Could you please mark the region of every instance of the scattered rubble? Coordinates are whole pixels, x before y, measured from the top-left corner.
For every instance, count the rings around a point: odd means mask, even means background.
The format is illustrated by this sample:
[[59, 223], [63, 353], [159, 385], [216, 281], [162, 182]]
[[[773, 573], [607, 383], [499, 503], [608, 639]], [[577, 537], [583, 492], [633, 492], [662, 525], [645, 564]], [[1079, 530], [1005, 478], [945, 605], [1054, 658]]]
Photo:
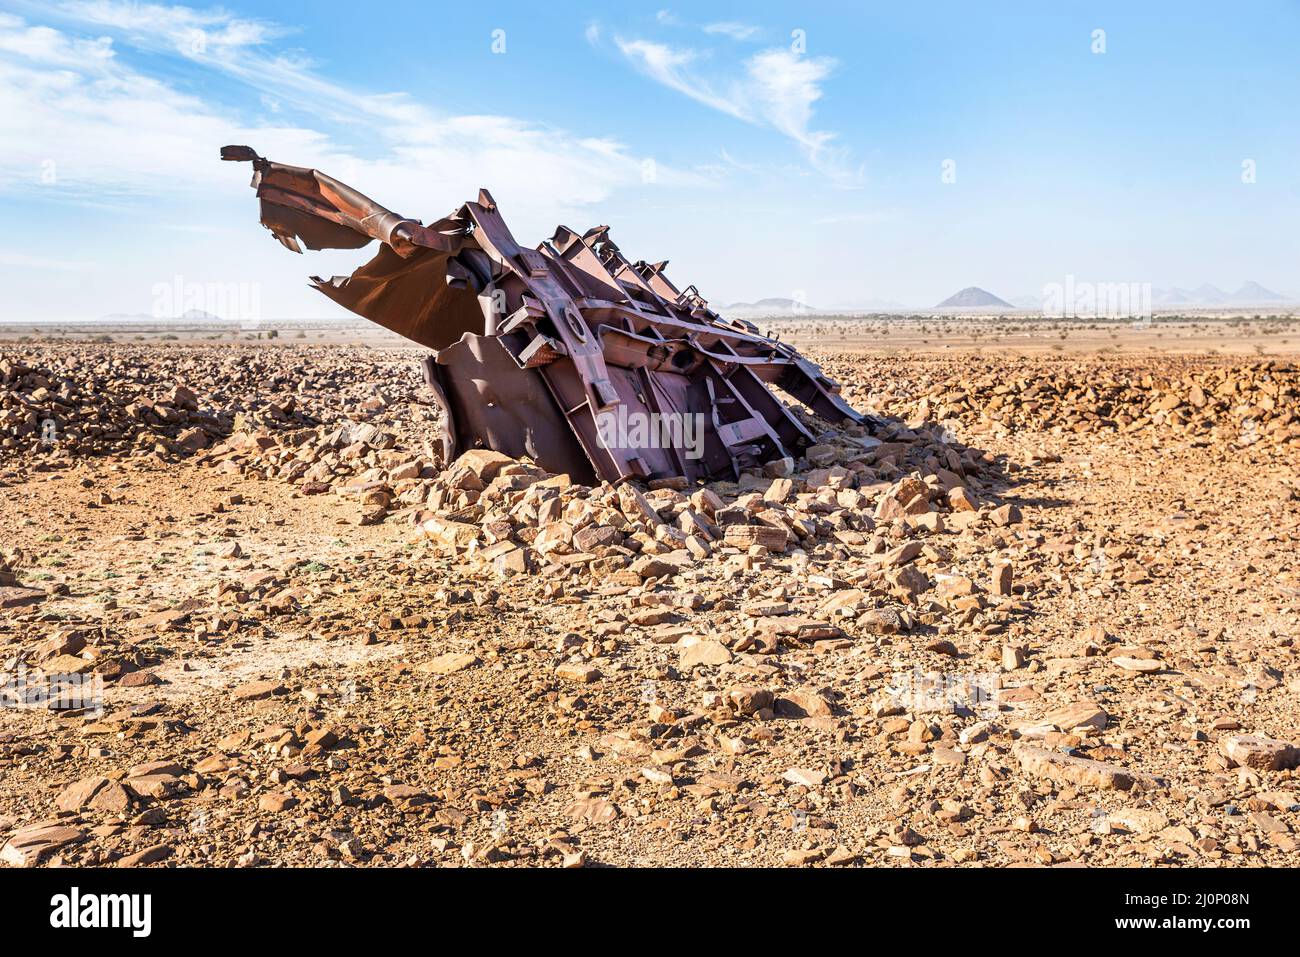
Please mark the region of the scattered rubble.
[[[1256, 445], [1296, 449], [1300, 444], [1300, 366], [1287, 358], [1250, 361], [1174, 356], [1145, 359], [1074, 356], [1055, 360], [1038, 359], [1022, 374], [1008, 376], [1006, 363], [999, 359], [968, 359], [920, 364], [924, 374], [910, 382], [875, 372], [884, 362], [869, 359], [862, 378], [878, 390], [864, 408], [890, 408], [894, 414], [927, 421], [959, 423], [964, 431], [1003, 434], [1015, 430], [1093, 437], [1107, 433], [1176, 436], [1237, 450]], [[831, 374], [843, 375], [863, 358], [833, 357], [825, 362]], [[848, 390], [846, 398], [861, 402], [859, 391]]]

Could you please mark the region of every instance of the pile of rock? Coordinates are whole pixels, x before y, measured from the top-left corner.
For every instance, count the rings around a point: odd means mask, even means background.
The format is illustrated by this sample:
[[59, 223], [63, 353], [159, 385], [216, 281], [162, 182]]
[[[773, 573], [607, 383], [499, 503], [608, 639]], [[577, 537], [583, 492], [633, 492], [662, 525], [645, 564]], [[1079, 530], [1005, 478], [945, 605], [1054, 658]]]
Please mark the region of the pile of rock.
[[171, 456], [190, 454], [208, 446], [214, 437], [228, 433], [232, 424], [230, 417], [201, 411], [197, 394], [183, 385], [144, 387], [118, 378], [79, 375], [74, 361], [61, 367], [38, 366], [0, 357], [0, 450], [55, 456], [78, 456], [110, 453]]
[[49, 460], [106, 454], [157, 455], [170, 459], [199, 452], [235, 432], [299, 430], [344, 417], [415, 420], [420, 418], [395, 405], [386, 392], [409, 394], [417, 385], [410, 353], [375, 353], [361, 370], [354, 359], [321, 349], [248, 349], [236, 344], [216, 348], [200, 346], [140, 347], [118, 344], [87, 346], [73, 343], [33, 348], [0, 358], [0, 450], [31, 452]]
[[430, 452], [418, 455], [399, 445], [396, 433], [372, 424], [347, 421], [340, 426], [274, 431], [265, 428], [237, 431], [205, 452], [195, 461], [224, 473], [292, 484], [307, 496], [329, 492], [355, 499], [359, 504], [361, 525], [381, 521], [391, 508], [422, 505], [438, 472]]
[[[1294, 447], [1300, 443], [1300, 367], [1283, 360], [1229, 363], [1191, 358], [1180, 360], [1162, 356], [1158, 366], [1139, 358], [1072, 357], [1069, 361], [1046, 359], [1025, 360], [1019, 377], [1009, 377], [1004, 362], [978, 359], [935, 361], [935, 375], [924, 381], [904, 382], [886, 366], [876, 378], [887, 391], [876, 400], [894, 411], [906, 410], [913, 419], [937, 422], [959, 420], [971, 429], [1003, 432], [1039, 430], [1073, 433], [1154, 431], [1235, 446]], [[847, 357], [827, 364], [831, 374], [846, 374]], [[851, 358], [859, 366], [862, 357]]]
[[1006, 523], [1017, 517], [1011, 505], [998, 510], [988, 505], [987, 475], [994, 458], [928, 430], [911, 431], [895, 425], [882, 439], [858, 427], [823, 433], [798, 461], [786, 458], [741, 475], [739, 481], [692, 486], [683, 479], [653, 480], [645, 490], [632, 483], [586, 487], [491, 451], [471, 450], [430, 481], [423, 505], [410, 514], [423, 535], [442, 549], [482, 561], [503, 578], [524, 572], [582, 570], [606, 583], [639, 584], [709, 560], [733, 561], [743, 566], [772, 553], [820, 551], [876, 555], [899, 572], [898, 589], [912, 595], [928, 586], [903, 569], [922, 547], [912, 539], [982, 521], [981, 509]]

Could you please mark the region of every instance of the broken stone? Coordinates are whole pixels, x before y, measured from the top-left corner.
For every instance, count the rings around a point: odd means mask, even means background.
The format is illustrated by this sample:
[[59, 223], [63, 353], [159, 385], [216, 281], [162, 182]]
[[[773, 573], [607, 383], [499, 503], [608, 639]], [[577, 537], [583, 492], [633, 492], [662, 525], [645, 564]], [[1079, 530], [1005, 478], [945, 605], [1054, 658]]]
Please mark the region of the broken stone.
[[71, 784], [55, 798], [55, 804], [61, 810], [69, 812], [77, 811], [87, 807], [108, 813], [120, 814], [129, 811], [133, 802], [132, 794], [120, 784], [105, 777], [90, 777]]
[[450, 674], [465, 670], [480, 663], [480, 659], [472, 654], [448, 652], [437, 656], [430, 660], [418, 666], [418, 670], [429, 673], [438, 674]]
[[1028, 773], [1060, 783], [1105, 789], [1128, 790], [1134, 786], [1135, 777], [1124, 770], [1099, 761], [1071, 756], [1032, 747], [1021, 747], [1017, 753], [1022, 767]]
[[567, 681], [583, 684], [595, 682], [601, 677], [600, 672], [595, 668], [580, 664], [566, 662], [557, 667], [556, 672], [557, 676]]
[[792, 718], [823, 717], [832, 715], [833, 708], [830, 702], [822, 695], [816, 692], [807, 690], [794, 690], [782, 694], [775, 699], [774, 711], [779, 715]]
[[812, 788], [819, 787], [829, 779], [824, 772], [814, 769], [794, 767], [786, 771], [783, 777], [787, 782]]
[[157, 844], [121, 858], [118, 862], [118, 866], [127, 868], [132, 867], [145, 866], [160, 862], [170, 857], [173, 853], [173, 848], [163, 844]]
[[699, 666], [715, 666], [725, 664], [732, 659], [731, 651], [719, 642], [711, 640], [699, 640], [684, 647], [681, 652], [679, 661], [680, 667], [687, 670]]
[[999, 562], [994, 567], [990, 582], [989, 593], [996, 596], [1011, 596], [1013, 592], [1013, 566], [1008, 562]]
[[285, 693], [286, 689], [280, 682], [273, 680], [255, 680], [242, 685], [234, 689], [231, 694], [235, 700], [246, 701], [260, 700]]
[[1082, 728], [1090, 728], [1096, 730], [1104, 730], [1108, 722], [1107, 712], [1096, 705], [1086, 702], [1081, 702], [1062, 707], [1046, 714], [1040, 719], [1042, 724], [1053, 726], [1064, 732], [1068, 732]]
[[1223, 754], [1235, 764], [1260, 770], [1276, 771], [1300, 767], [1300, 746], [1287, 742], [1254, 735], [1236, 735], [1221, 739], [1220, 748]]
[[1109, 821], [1120, 826], [1129, 831], [1141, 834], [1152, 834], [1167, 828], [1170, 821], [1166, 815], [1155, 809], [1131, 808], [1111, 812], [1108, 816]]
[[73, 827], [47, 824], [30, 826], [15, 831], [0, 851], [0, 861], [15, 867], [27, 867], [34, 866], [64, 847], [85, 840], [85, 832]]

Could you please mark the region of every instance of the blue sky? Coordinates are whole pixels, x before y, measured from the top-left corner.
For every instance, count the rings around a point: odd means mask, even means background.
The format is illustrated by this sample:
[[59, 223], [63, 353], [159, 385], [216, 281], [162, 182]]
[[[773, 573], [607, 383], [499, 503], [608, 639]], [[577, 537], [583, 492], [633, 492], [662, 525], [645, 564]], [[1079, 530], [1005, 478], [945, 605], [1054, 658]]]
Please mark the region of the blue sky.
[[578, 229], [604, 222], [630, 258], [671, 259], [670, 276], [718, 303], [785, 295], [824, 307], [888, 300], [924, 307], [972, 283], [1013, 298], [1065, 279], [1235, 288], [1247, 279], [1300, 296], [1300, 80], [1295, 66], [1300, 10], [1296, 3], [1033, 3], [633, 5], [385, 3], [372, 15], [361, 4], [229, 2], [219, 7], [71, 0], [31, 3], [0, 0], [0, 273], [5, 283], [0, 319], [67, 319], [156, 310], [159, 288], [177, 282], [252, 286], [263, 318], [335, 316], [339, 309], [305, 286], [305, 275], [349, 272], [365, 253], [291, 255], [258, 226], [247, 166], [216, 161], [218, 146], [244, 141], [275, 160], [323, 168], [405, 215], [435, 219], [488, 186], [519, 240], [536, 244], [560, 222]]

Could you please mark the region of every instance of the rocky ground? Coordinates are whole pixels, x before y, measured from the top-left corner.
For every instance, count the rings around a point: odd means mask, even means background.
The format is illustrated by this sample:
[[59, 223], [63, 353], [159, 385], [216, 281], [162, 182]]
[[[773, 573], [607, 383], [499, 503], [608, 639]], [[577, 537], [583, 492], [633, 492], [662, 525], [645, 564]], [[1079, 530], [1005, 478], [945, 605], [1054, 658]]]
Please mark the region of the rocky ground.
[[812, 422], [818, 444], [735, 483], [584, 488], [490, 453], [437, 462], [433, 415], [410, 350], [279, 343], [70, 343], [11, 343], [0, 350], [0, 643], [6, 707], [0, 708], [0, 858], [6, 865], [333, 866], [453, 865], [1287, 865], [1300, 849], [1300, 558], [1300, 371], [1291, 360], [1240, 356], [906, 354], [815, 352], [855, 406], [881, 417], [871, 429]]

